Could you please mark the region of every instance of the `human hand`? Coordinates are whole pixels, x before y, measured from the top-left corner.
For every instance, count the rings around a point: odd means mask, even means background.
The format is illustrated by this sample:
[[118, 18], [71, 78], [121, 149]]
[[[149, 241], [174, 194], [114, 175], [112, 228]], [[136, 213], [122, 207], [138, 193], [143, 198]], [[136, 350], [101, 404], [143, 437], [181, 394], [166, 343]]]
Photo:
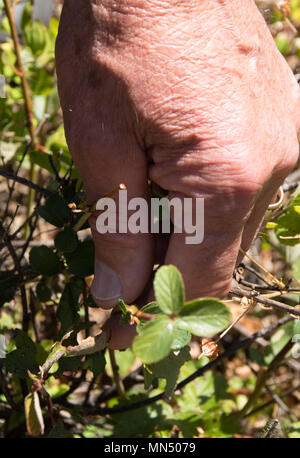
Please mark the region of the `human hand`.
[[[234, 268], [239, 259], [239, 247], [247, 250], [277, 189], [297, 161], [299, 152], [298, 137], [300, 121], [299, 87], [283, 57], [279, 53], [264, 21], [252, 0], [211, 0], [203, 2], [189, 2], [122, 0], [111, 2], [107, 0], [65, 0], [56, 49], [58, 82], [68, 144], [72, 155], [82, 177], [89, 202], [94, 203], [121, 182], [126, 184], [129, 199], [137, 196], [150, 200], [148, 178], [169, 192], [169, 197], [203, 197], [205, 204], [204, 241], [198, 245], [186, 245], [186, 233], [173, 233], [169, 238], [163, 263], [176, 265], [183, 275], [187, 299], [203, 296], [224, 297], [229, 288]], [[96, 262], [92, 292], [98, 305], [106, 309], [113, 307], [121, 296], [127, 304], [135, 301], [144, 289], [153, 269], [157, 240], [152, 234], [98, 234], [95, 215], [89, 220], [95, 244]], [[133, 328], [117, 328], [115, 316], [108, 324], [112, 332], [111, 346], [115, 348], [126, 347], [132, 338]]]

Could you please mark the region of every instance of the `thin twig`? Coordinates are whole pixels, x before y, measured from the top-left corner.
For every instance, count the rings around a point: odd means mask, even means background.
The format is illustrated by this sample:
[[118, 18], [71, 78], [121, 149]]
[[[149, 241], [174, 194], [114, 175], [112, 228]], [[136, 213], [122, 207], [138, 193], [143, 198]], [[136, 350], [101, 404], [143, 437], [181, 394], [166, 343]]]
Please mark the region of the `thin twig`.
[[53, 192], [36, 184], [31, 181], [24, 178], [0, 169], [0, 175], [3, 176], [8, 179], [11, 179], [17, 182], [37, 191], [46, 196], [49, 196], [53, 194]]
[[[264, 403], [247, 413], [244, 417], [245, 418], [251, 416], [275, 403], [275, 400], [273, 399], [270, 400]], [[283, 393], [281, 394], [281, 398], [284, 398], [290, 395], [294, 392], [300, 389], [300, 384], [298, 384], [298, 385], [289, 389]]]
[[267, 306], [275, 308], [281, 311], [295, 315], [300, 316], [300, 309], [298, 308], [287, 305], [269, 298], [267, 298], [261, 295], [256, 291], [252, 291], [246, 290], [239, 288], [232, 287], [230, 293], [228, 294], [232, 296], [232, 295], [241, 297], [245, 296], [250, 299], [252, 299], [256, 302], [260, 303]]
[[125, 391], [123, 383], [120, 377], [119, 370], [115, 357], [115, 353], [113, 349], [109, 349], [109, 356], [112, 370], [113, 374], [113, 378], [118, 392], [120, 398], [124, 398], [125, 395]]
[[[0, 220], [0, 237], [6, 245], [9, 252], [14, 263], [15, 268], [20, 277], [21, 281], [23, 280], [23, 274], [20, 262], [15, 250], [10, 240], [10, 239]], [[23, 312], [22, 328], [24, 332], [28, 331], [29, 322], [28, 305], [27, 301], [26, 290], [24, 284], [20, 284], [20, 289]]]

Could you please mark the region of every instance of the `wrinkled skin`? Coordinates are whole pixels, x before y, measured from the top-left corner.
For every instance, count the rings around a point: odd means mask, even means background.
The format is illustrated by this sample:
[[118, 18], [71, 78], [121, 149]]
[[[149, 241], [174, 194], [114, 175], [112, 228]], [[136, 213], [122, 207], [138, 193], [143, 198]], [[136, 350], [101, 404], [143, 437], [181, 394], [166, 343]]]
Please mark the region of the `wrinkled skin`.
[[[120, 183], [126, 183], [129, 197], [149, 197], [147, 179], [151, 179], [174, 197], [205, 197], [205, 232], [203, 244], [187, 246], [184, 234], [171, 234], [164, 255], [164, 263], [177, 265], [183, 275], [188, 299], [203, 296], [224, 297], [229, 289], [234, 268], [239, 259], [239, 247], [247, 250], [277, 189], [296, 163], [299, 152], [298, 136], [300, 125], [299, 87], [287, 64], [278, 51], [263, 19], [252, 0], [214, 0], [179, 2], [171, 0], [115, 0], [65, 0], [56, 49], [58, 82], [67, 138], [71, 153], [83, 179], [88, 199], [92, 204]], [[108, 309], [115, 305], [120, 295], [128, 304], [137, 300], [151, 275], [158, 244], [152, 234], [99, 234], [95, 229], [96, 216], [90, 220], [96, 251], [96, 266], [92, 291], [99, 306]], [[115, 317], [105, 325], [112, 331], [111, 348], [123, 348], [130, 344], [134, 328], [119, 328]], [[105, 263], [109, 270], [97, 261]]]

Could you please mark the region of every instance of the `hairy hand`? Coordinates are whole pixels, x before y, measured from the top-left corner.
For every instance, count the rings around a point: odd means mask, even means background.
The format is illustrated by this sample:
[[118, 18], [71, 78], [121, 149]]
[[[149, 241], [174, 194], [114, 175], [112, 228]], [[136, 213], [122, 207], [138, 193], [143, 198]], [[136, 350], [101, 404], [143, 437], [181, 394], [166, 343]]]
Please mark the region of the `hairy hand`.
[[[119, 0], [114, 2], [95, 0], [65, 0], [57, 44], [56, 53], [59, 90], [69, 148], [83, 180], [89, 201], [93, 203], [120, 183], [126, 183], [129, 198], [136, 197], [150, 198], [147, 180], [151, 180], [169, 192], [170, 197], [203, 197], [205, 204], [204, 241], [197, 245], [185, 244], [186, 233], [174, 233], [168, 238], [163, 263], [176, 265], [183, 275], [188, 299], [203, 296], [224, 297], [229, 288], [234, 268], [239, 258], [239, 247], [247, 250], [277, 189], [298, 159], [299, 148], [297, 135], [300, 127], [299, 87], [283, 57], [279, 53], [264, 21], [252, 0], [216, 0], [180, 2], [164, 1]], [[93, 216], [90, 221], [96, 249], [95, 275], [92, 290], [95, 299], [102, 308], [112, 308], [121, 296], [127, 304], [135, 301], [144, 289], [153, 269], [157, 240], [152, 234], [99, 234], [95, 228], [96, 220]], [[112, 348], [126, 347], [132, 337], [125, 326], [116, 331], [116, 325], [108, 322], [113, 332], [111, 343]]]

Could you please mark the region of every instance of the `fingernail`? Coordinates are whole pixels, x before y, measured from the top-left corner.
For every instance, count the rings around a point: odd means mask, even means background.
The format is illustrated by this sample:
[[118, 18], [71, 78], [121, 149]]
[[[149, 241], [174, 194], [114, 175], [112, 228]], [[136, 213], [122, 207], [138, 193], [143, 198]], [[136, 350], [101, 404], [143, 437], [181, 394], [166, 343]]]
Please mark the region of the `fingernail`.
[[102, 301], [106, 304], [101, 304], [101, 306], [111, 307], [116, 304], [118, 300], [122, 295], [122, 287], [120, 279], [116, 272], [104, 263], [102, 261], [96, 260], [95, 263], [94, 277], [93, 282], [91, 288], [91, 292], [95, 300]]

